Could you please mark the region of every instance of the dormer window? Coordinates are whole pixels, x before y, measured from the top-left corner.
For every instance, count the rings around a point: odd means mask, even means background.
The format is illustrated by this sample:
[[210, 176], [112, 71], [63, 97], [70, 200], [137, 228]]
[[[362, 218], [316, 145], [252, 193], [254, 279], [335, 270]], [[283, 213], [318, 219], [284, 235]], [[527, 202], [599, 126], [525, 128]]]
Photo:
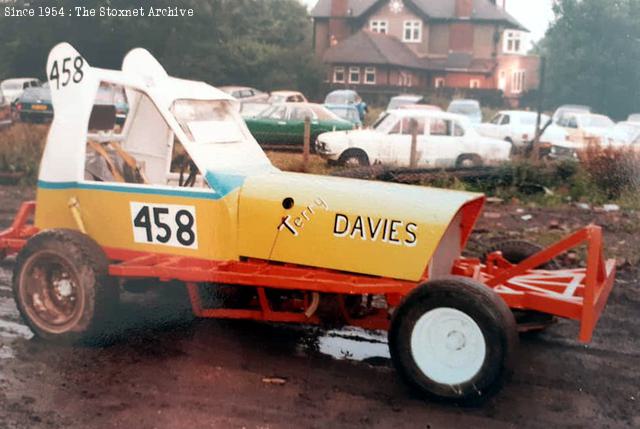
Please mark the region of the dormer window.
[[388, 21], [384, 20], [374, 20], [370, 21], [370, 31], [377, 33], [386, 34], [388, 33]]
[[503, 49], [504, 53], [511, 54], [519, 54], [523, 53], [524, 44], [523, 41], [523, 32], [519, 31], [511, 30], [507, 30], [504, 34], [504, 45]]
[[403, 30], [403, 42], [408, 42], [412, 43], [421, 42], [422, 38], [422, 22], [418, 20], [412, 20], [408, 21], [404, 21]]

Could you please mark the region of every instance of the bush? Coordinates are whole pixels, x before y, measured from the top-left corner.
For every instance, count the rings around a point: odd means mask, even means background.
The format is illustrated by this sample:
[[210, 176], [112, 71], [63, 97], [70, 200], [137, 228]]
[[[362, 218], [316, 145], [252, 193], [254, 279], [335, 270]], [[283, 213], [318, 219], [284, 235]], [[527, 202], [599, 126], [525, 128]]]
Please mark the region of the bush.
[[609, 146], [604, 148], [597, 144], [590, 144], [585, 151], [581, 153], [580, 158], [584, 169], [593, 183], [610, 199], [615, 199], [620, 198], [625, 193], [638, 190], [640, 167], [640, 154], [630, 148], [614, 148]]
[[34, 125], [18, 123], [13, 125], [7, 129], [0, 131], [0, 175], [14, 177], [18, 177], [23, 181], [27, 183], [36, 183], [39, 165], [46, 139], [48, 128], [46, 125]]

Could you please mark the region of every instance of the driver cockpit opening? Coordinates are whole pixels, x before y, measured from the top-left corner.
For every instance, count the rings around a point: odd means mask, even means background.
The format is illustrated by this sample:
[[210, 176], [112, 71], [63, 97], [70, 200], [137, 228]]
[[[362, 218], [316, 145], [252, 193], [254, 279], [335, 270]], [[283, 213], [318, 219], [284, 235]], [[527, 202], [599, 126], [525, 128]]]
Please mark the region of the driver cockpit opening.
[[197, 167], [168, 124], [148, 95], [134, 89], [101, 82], [89, 120], [85, 162], [85, 180], [89, 181], [149, 185], [160, 185], [178, 187], [207, 187]]

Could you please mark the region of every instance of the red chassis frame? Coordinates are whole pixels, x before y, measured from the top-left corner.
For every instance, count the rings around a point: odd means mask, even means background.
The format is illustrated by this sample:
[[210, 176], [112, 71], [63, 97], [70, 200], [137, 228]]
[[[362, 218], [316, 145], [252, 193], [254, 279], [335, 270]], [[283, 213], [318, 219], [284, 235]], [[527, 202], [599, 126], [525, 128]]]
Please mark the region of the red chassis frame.
[[[321, 320], [314, 314], [317, 307], [319, 294], [334, 294], [342, 298], [346, 295], [384, 295], [390, 306], [398, 305], [405, 295], [428, 278], [428, 269], [419, 283], [259, 260], [214, 261], [105, 248], [106, 255], [113, 261], [108, 271], [111, 275], [125, 279], [157, 278], [161, 281], [180, 281], [186, 283], [195, 316], [216, 318], [249, 319], [265, 321], [319, 324]], [[580, 321], [579, 341], [589, 342], [613, 286], [615, 275], [615, 261], [603, 259], [601, 228], [591, 224], [516, 265], [505, 260], [499, 251], [492, 253], [484, 264], [479, 259], [461, 258], [453, 264], [452, 274], [472, 278], [493, 289], [513, 309], [538, 311], [561, 317]], [[256, 287], [258, 304], [249, 309], [204, 308], [201, 297], [200, 284], [213, 283]], [[27, 202], [22, 205], [11, 227], [0, 233], [0, 253], [7, 255], [17, 253], [38, 229], [28, 222], [35, 211], [35, 202]], [[535, 269], [563, 253], [583, 244], [587, 244], [586, 268], [554, 270]], [[339, 299], [341, 312], [348, 324], [369, 329], [388, 329], [389, 315], [386, 309], [378, 309], [358, 317], [352, 317], [346, 309], [343, 299]], [[292, 298], [285, 309], [274, 310], [264, 289], [275, 289], [304, 292], [300, 298]]]

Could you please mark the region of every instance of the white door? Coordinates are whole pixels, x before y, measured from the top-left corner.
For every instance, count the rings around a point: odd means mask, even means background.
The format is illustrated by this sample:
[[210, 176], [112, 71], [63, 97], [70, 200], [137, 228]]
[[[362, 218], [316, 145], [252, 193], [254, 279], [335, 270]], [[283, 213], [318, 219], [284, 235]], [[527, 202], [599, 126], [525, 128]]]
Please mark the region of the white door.
[[425, 155], [424, 164], [430, 167], [454, 167], [459, 156], [464, 153], [467, 149], [464, 142], [464, 136], [465, 132], [461, 125], [455, 121], [439, 118], [430, 118], [428, 130], [428, 134], [425, 136], [426, 141], [424, 153]]
[[[400, 126], [394, 129], [395, 133], [389, 135], [389, 139], [392, 150], [394, 164], [401, 166], [410, 166], [413, 126], [415, 125], [417, 137], [416, 154], [418, 162], [417, 167], [425, 167], [424, 161], [425, 139], [425, 124], [426, 122], [424, 117], [403, 117], [399, 124]], [[411, 122], [415, 120], [415, 124]]]

